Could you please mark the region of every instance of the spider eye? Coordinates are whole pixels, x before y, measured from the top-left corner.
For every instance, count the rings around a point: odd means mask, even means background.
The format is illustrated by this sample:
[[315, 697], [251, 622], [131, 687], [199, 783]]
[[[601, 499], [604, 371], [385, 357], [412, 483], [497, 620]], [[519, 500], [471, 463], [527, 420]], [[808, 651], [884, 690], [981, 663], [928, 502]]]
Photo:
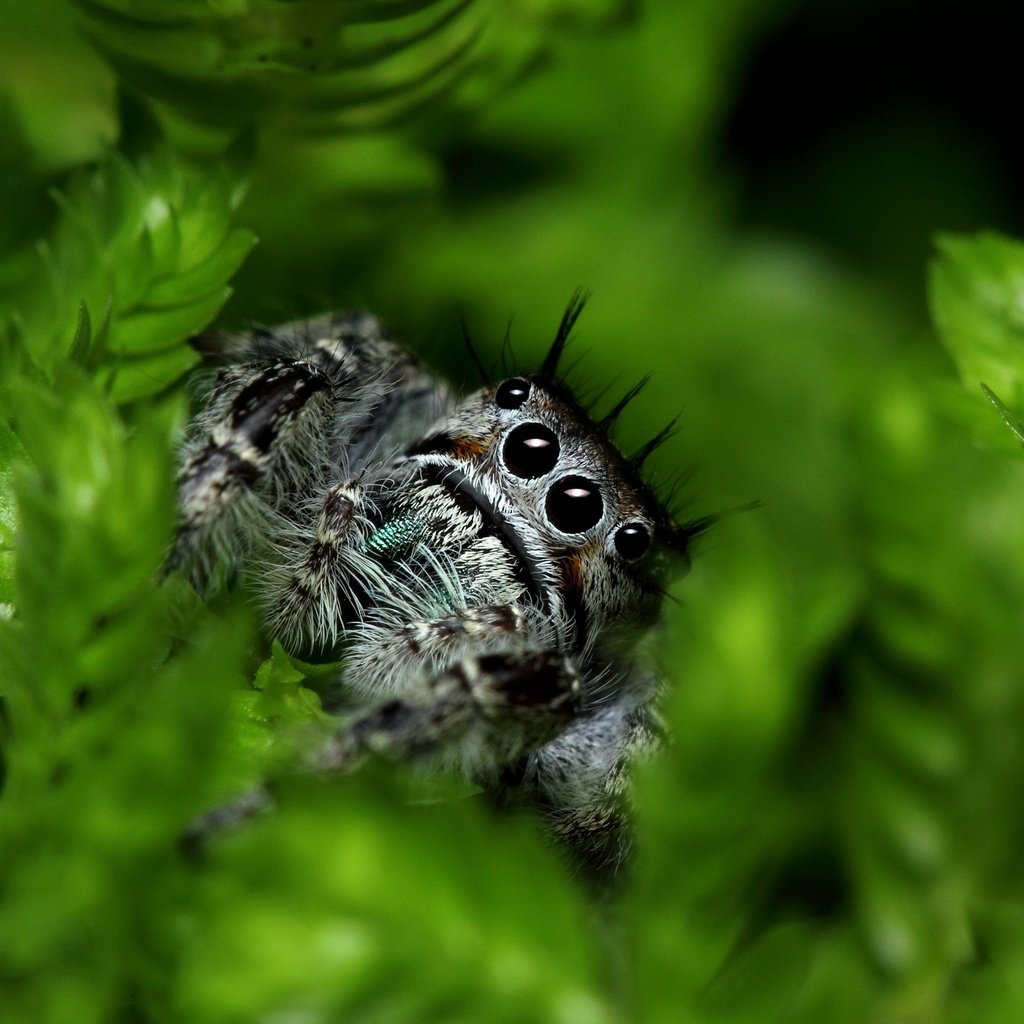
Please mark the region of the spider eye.
[[519, 477], [528, 479], [542, 476], [553, 469], [559, 457], [560, 447], [556, 434], [547, 427], [538, 423], [526, 423], [517, 427], [508, 435], [502, 450], [502, 458], [509, 471]]
[[531, 386], [529, 382], [522, 378], [510, 378], [499, 385], [495, 393], [495, 402], [501, 408], [510, 410], [521, 407], [527, 400], [530, 394]]
[[601, 519], [603, 512], [603, 501], [598, 484], [579, 476], [567, 476], [556, 482], [549, 490], [546, 501], [546, 510], [549, 519], [554, 526], [565, 533], [581, 533], [591, 528]]
[[642, 557], [650, 549], [652, 538], [649, 528], [641, 522], [630, 522], [620, 527], [616, 532], [614, 541], [617, 552], [625, 561], [635, 561]]

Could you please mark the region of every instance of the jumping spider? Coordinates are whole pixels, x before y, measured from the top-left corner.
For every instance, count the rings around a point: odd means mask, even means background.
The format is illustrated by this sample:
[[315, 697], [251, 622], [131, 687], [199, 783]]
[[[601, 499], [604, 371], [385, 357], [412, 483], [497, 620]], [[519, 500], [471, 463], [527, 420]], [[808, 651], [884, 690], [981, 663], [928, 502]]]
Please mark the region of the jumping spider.
[[[631, 759], [654, 742], [658, 676], [639, 656], [640, 639], [659, 614], [664, 573], [708, 520], [676, 524], [638, 472], [664, 432], [627, 460], [609, 439], [609, 430], [639, 385], [596, 423], [557, 376], [557, 364], [583, 303], [575, 296], [540, 369], [457, 398], [366, 314], [345, 314], [214, 341], [231, 361], [214, 380], [183, 451], [179, 480], [181, 528], [172, 560], [202, 591], [216, 578], [241, 576], [262, 606], [268, 631], [295, 655], [345, 658], [336, 687], [361, 707], [314, 756], [317, 771], [339, 771], [367, 752], [434, 761], [463, 773], [499, 799], [513, 795], [539, 809], [551, 829], [595, 875], [613, 876], [627, 848], [622, 801]], [[208, 815], [201, 829], [231, 817], [230, 809]], [[261, 802], [249, 796], [234, 809], [241, 817]]]

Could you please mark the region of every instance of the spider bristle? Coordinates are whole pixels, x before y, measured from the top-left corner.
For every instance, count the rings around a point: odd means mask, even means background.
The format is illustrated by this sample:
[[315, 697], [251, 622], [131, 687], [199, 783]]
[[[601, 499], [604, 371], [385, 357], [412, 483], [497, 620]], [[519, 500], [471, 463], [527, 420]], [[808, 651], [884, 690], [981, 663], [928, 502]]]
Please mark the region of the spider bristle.
[[489, 374], [481, 359], [470, 334], [468, 326], [464, 315], [460, 315], [460, 322], [463, 340], [468, 353], [484, 385], [489, 386], [493, 383]]
[[595, 390], [593, 385], [590, 385], [585, 393], [577, 392], [576, 397], [592, 422], [597, 426], [598, 422], [594, 411], [596, 407], [604, 398], [615, 382], [613, 381], [607, 381]]
[[598, 422], [597, 426], [603, 433], [608, 434], [624, 410], [641, 392], [647, 385], [651, 379], [649, 374], [643, 377], [624, 394], [610, 411]]
[[513, 321], [513, 317], [510, 315], [506, 325], [502, 341], [501, 352], [502, 375], [506, 378], [513, 370], [513, 368], [518, 366], [518, 362], [512, 342], [511, 336]]
[[681, 524], [675, 524], [674, 534], [689, 541], [706, 532], [720, 520], [720, 514], [708, 514], [687, 521]]
[[680, 607], [682, 602], [665, 587], [653, 582], [648, 582], [646, 586], [647, 591], [655, 595], [662, 600], [666, 600]]
[[719, 521], [720, 516], [712, 514], [692, 519], [682, 523], [671, 522], [668, 527], [663, 539], [665, 546], [683, 558], [688, 568], [691, 556], [691, 544], [693, 540], [706, 532]]
[[573, 294], [563, 315], [554, 340], [538, 372], [539, 376], [549, 379], [554, 378], [561, 357], [574, 326], [589, 298], [588, 294], [581, 289], [577, 289]]
[[647, 481], [656, 496], [661, 507], [674, 519], [686, 503], [679, 495], [680, 490], [685, 486], [688, 490], [694, 478], [694, 470], [676, 467], [664, 479], [657, 476]]
[[586, 363], [591, 353], [589, 349], [579, 353], [576, 357], [565, 369], [560, 376], [563, 382], [568, 386], [570, 391], [579, 399], [578, 391], [580, 387], [573, 382], [573, 377], [578, 368], [582, 365]]
[[745, 504], [685, 521], [681, 523], [670, 522], [663, 541], [669, 548], [687, 556], [691, 541], [705, 533], [728, 516], [741, 512], [753, 511], [763, 507], [763, 503], [757, 499]]
[[639, 471], [648, 457], [676, 432], [676, 425], [679, 419], [678, 414], [655, 436], [630, 456], [627, 460], [634, 470]]
[[676, 478], [659, 485], [657, 492], [661, 506], [667, 511], [669, 515], [674, 517], [675, 513], [679, 510], [682, 504], [679, 497], [679, 491], [683, 482], [681, 478]]

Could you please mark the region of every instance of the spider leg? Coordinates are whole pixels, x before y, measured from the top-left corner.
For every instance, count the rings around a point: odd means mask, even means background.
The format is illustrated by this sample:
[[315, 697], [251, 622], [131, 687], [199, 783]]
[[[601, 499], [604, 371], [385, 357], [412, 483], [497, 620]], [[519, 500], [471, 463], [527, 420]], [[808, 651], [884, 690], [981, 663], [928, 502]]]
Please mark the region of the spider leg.
[[[620, 876], [629, 856], [628, 789], [632, 765], [659, 743], [659, 729], [646, 705], [624, 696], [596, 708], [584, 709], [577, 671], [571, 660], [548, 648], [528, 648], [518, 651], [464, 656], [430, 678], [426, 686], [384, 702], [349, 721], [316, 752], [309, 767], [317, 774], [348, 772], [371, 754], [399, 761], [423, 761], [456, 770], [479, 781], [498, 804], [521, 803], [540, 811], [545, 830], [587, 879], [603, 888]], [[413, 633], [423, 636], [429, 628], [437, 638], [453, 627], [436, 622], [414, 624]]]
[[346, 627], [360, 618], [368, 594], [382, 569], [361, 551], [361, 543], [371, 528], [373, 504], [364, 487], [355, 481], [334, 484], [309, 512], [306, 524], [285, 532], [283, 539], [278, 541], [274, 567], [261, 581], [270, 629], [292, 650], [331, 650], [343, 637]]
[[332, 382], [327, 373], [313, 365], [294, 359], [281, 359], [263, 368], [253, 368], [223, 407], [212, 411], [201, 433], [188, 450], [178, 476], [180, 528], [170, 568], [182, 568], [199, 587], [205, 585], [219, 557], [238, 563], [267, 532], [275, 512], [288, 496], [320, 473], [326, 454], [318, 443], [332, 410]]
[[548, 833], [571, 852], [574, 862], [589, 879], [603, 885], [620, 876], [630, 852], [630, 831], [628, 819], [628, 790], [635, 762], [650, 754], [660, 743], [660, 727], [648, 705], [620, 699], [583, 716], [547, 745], [537, 751], [527, 761], [517, 782], [523, 797], [543, 812]]
[[348, 771], [370, 753], [401, 761], [435, 756], [471, 775], [488, 772], [539, 747], [564, 731], [580, 712], [580, 680], [571, 659], [544, 648], [466, 656], [430, 678], [422, 690], [381, 703], [347, 723], [314, 756], [311, 767], [320, 774]]
[[204, 351], [237, 361], [220, 370], [184, 448], [178, 477], [180, 529], [169, 567], [181, 569], [203, 590], [219, 564], [232, 574], [253, 551], [293, 520], [303, 502], [322, 491], [331, 477], [356, 471], [376, 452], [403, 444], [415, 434], [415, 424], [424, 416], [435, 415], [447, 402], [447, 391], [405, 350], [385, 337], [377, 319], [364, 314], [345, 314], [237, 336], [207, 335], [196, 342]]
[[[580, 709], [580, 683], [572, 661], [548, 649], [536, 648], [511, 652], [466, 656], [431, 677], [426, 685], [414, 693], [382, 702], [354, 717], [315, 750], [304, 768], [316, 776], [331, 776], [354, 769], [366, 756], [375, 755], [402, 762], [437, 757], [468, 774], [495, 775], [501, 762], [515, 760], [561, 733], [574, 719]], [[200, 854], [209, 840], [221, 833], [235, 829], [274, 806], [273, 783], [253, 788], [194, 819], [180, 838], [183, 849], [190, 855]], [[438, 627], [445, 633], [455, 627], [450, 620]], [[426, 622], [415, 627], [421, 637]]]

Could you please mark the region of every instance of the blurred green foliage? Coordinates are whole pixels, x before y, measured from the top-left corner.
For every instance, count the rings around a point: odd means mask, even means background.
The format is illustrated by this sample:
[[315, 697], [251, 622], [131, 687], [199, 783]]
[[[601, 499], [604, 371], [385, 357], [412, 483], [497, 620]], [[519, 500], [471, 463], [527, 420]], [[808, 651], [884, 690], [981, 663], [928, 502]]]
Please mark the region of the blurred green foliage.
[[[1024, 415], [1020, 297], [1024, 247], [992, 233], [942, 237], [930, 277], [934, 329], [921, 319], [925, 280], [835, 249], [738, 218], [743, 175], [722, 170], [722, 136], [752, 51], [802, 10], [797, 2], [550, 0], [446, 2], [19, 0], [0, 9], [0, 406], [0, 674], [3, 789], [0, 799], [0, 1018], [6, 1022], [651, 1021], [1018, 1022], [1024, 1015], [1024, 845], [1015, 805], [1024, 776], [1024, 682], [1014, 644], [1024, 618], [1024, 465], [1012, 434], [977, 385], [989, 386], [1012, 424]], [[172, 528], [172, 459], [193, 332], [364, 304], [381, 314], [416, 351], [460, 377], [459, 312], [496, 366], [506, 323], [524, 366], [543, 350], [575, 285], [595, 294], [580, 328], [573, 381], [586, 393], [655, 373], [622, 432], [627, 448], [683, 409], [683, 432], [651, 461], [696, 514], [761, 500], [762, 509], [724, 518], [674, 589], [662, 634], [671, 743], [636, 779], [636, 863], [616, 900], [596, 903], [524, 819], [494, 816], [461, 789], [377, 768], [335, 787], [289, 782], [278, 813], [224, 839], [199, 863], [182, 856], [177, 839], [190, 818], [285, 761], [321, 718], [317, 674], [259, 636], [237, 597], [209, 609], [160, 567]], [[855, 168], [831, 163], [835, 223], [895, 231]], [[902, 189], [899, 138], [887, 128], [875, 137], [880, 189]], [[781, 205], [798, 206], [809, 170]]]

